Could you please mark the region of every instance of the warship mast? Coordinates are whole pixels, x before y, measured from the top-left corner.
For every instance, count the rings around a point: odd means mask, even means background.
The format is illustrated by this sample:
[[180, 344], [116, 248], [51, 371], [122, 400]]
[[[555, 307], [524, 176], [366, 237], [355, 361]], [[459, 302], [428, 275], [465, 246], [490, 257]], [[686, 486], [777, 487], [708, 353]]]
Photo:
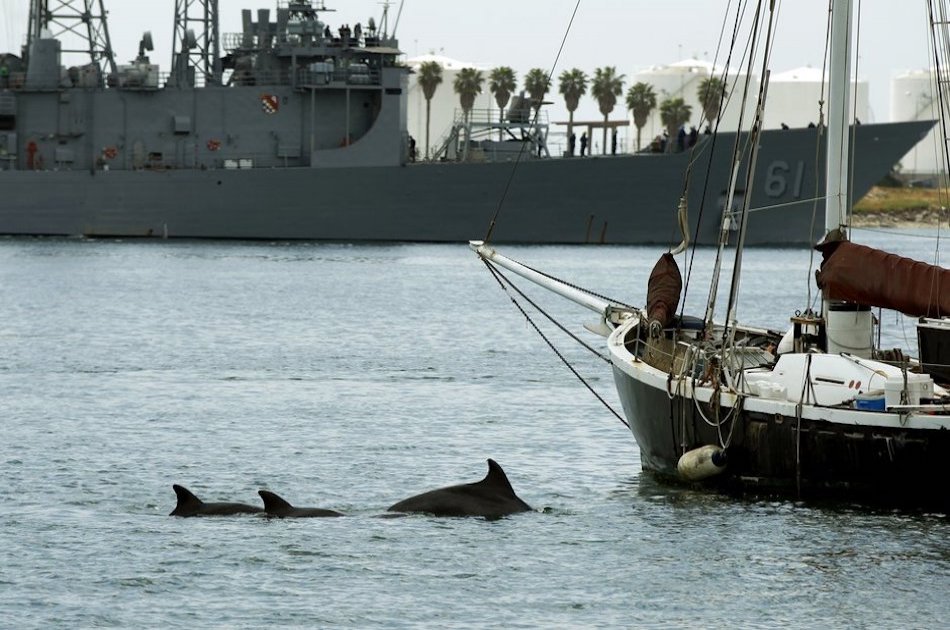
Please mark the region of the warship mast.
[[104, 0], [53, 0], [31, 0], [27, 33], [27, 41], [23, 57], [28, 61], [34, 42], [41, 39], [43, 30], [49, 31], [51, 37], [66, 42], [72, 42], [71, 47], [60, 49], [64, 53], [75, 53], [88, 54], [91, 62], [97, 66], [103, 74], [110, 75], [117, 71], [107, 23], [107, 13], [104, 7]]
[[220, 51], [218, 0], [176, 0], [175, 7], [171, 80], [180, 87], [194, 87], [196, 83], [196, 74], [200, 73], [205, 85], [220, 85], [222, 81], [222, 66]]

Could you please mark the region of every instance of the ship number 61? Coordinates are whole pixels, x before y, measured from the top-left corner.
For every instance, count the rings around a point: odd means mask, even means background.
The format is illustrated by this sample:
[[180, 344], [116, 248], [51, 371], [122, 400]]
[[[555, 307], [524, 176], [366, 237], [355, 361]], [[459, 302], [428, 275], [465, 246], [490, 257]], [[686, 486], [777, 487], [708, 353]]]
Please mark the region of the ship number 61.
[[798, 161], [793, 174], [793, 170], [789, 163], [783, 160], [775, 160], [767, 168], [764, 188], [765, 192], [769, 197], [776, 198], [784, 196], [789, 190], [789, 177], [792, 176], [792, 196], [800, 199], [803, 182], [805, 165], [803, 161]]

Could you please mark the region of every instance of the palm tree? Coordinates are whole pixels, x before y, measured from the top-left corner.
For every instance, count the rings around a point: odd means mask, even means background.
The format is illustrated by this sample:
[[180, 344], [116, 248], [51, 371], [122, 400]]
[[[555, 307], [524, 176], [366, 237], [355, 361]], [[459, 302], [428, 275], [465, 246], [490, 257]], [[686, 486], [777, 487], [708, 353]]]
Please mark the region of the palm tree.
[[574, 113], [579, 104], [579, 99], [586, 94], [587, 90], [588, 77], [584, 72], [576, 68], [562, 72], [559, 78], [559, 91], [564, 97], [566, 106], [569, 112], [569, 119], [567, 133], [569, 139], [573, 134], [573, 123]]
[[[499, 123], [503, 122], [504, 110], [508, 104], [511, 96], [517, 86], [517, 82], [515, 72], [511, 67], [503, 66], [492, 69], [489, 75], [489, 89], [494, 96], [499, 109]], [[502, 140], [502, 130], [499, 128], [499, 139]]]
[[657, 98], [653, 87], [649, 84], [642, 82], [638, 82], [629, 89], [626, 95], [626, 104], [628, 109], [632, 111], [633, 115], [634, 123], [637, 129], [637, 151], [641, 150], [641, 131], [651, 113], [657, 106]]
[[484, 81], [481, 71], [469, 67], [460, 69], [454, 80], [454, 91], [459, 95], [460, 103], [465, 117], [466, 139], [465, 152], [466, 156], [470, 139], [469, 118], [472, 107], [473, 108], [476, 96], [482, 92], [482, 85]]
[[425, 159], [429, 160], [430, 142], [430, 133], [431, 101], [438, 86], [443, 81], [441, 65], [435, 61], [427, 61], [420, 64], [418, 71], [418, 83], [422, 88], [424, 97], [426, 101], [426, 125], [425, 148]]
[[667, 143], [669, 152], [672, 152], [673, 141], [676, 136], [678, 130], [689, 121], [692, 113], [692, 108], [681, 98], [668, 98], [661, 103], [660, 108], [661, 121], [665, 126], [667, 130], [669, 138]]
[[708, 122], [712, 125], [718, 117], [720, 107], [725, 96], [725, 83], [718, 77], [710, 76], [701, 82], [697, 91], [697, 95], [700, 105], [703, 109], [704, 115]]
[[543, 99], [550, 87], [551, 80], [547, 72], [539, 68], [535, 68], [530, 70], [525, 76], [524, 83], [525, 89], [529, 94], [531, 98], [537, 114], [539, 112]]
[[623, 91], [624, 75], [617, 75], [615, 67], [608, 66], [596, 69], [590, 92], [598, 102], [600, 111], [604, 116], [603, 139], [603, 155], [607, 153], [607, 128], [608, 116], [612, 112], [617, 101], [617, 97], [621, 95]]

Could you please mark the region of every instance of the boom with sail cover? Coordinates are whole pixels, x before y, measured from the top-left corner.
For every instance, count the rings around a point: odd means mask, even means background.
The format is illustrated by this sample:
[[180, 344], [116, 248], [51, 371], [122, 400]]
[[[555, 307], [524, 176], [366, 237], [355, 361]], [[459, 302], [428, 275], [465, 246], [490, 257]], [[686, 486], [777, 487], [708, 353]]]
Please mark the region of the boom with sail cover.
[[896, 310], [907, 315], [921, 317], [938, 317], [950, 314], [950, 270], [847, 241], [827, 241], [815, 247], [822, 253], [824, 262], [817, 274], [818, 285], [827, 299], [838, 300]]

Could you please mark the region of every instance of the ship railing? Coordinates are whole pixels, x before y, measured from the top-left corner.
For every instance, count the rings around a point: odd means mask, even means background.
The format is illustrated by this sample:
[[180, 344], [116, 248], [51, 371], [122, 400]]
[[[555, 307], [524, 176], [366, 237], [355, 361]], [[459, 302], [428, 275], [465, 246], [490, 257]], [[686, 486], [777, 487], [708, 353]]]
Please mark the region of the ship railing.
[[[352, 65], [347, 68], [335, 68], [331, 71], [302, 68], [296, 72], [296, 83], [290, 69], [280, 69], [271, 71], [251, 70], [238, 70], [225, 72], [225, 85], [246, 86], [288, 86], [311, 87], [328, 85], [377, 86], [381, 84], [381, 71], [364, 66]], [[50, 75], [45, 81], [42, 76], [35, 79], [37, 85], [46, 86], [32, 89], [49, 90], [53, 91], [65, 88], [100, 88], [105, 87], [124, 90], [156, 90], [162, 87], [173, 88], [179, 86], [177, 74], [173, 71], [157, 72], [157, 81], [150, 76], [147, 81], [136, 83], [124, 80], [123, 77], [109, 78], [104, 85], [102, 81], [87, 84], [75, 83], [65, 74]], [[11, 73], [5, 86], [0, 84], [0, 89], [22, 90], [28, 88], [25, 73]], [[189, 75], [184, 82], [186, 86], [200, 88], [207, 87], [209, 83], [204, 74], [189, 68]]]
[[352, 67], [343, 69], [313, 69], [317, 64], [312, 64], [311, 68], [300, 69], [297, 73], [297, 84], [304, 87], [319, 86], [344, 83], [350, 85], [379, 85], [381, 81], [381, 74], [379, 70], [362, 68], [355, 72]]
[[457, 153], [457, 148], [460, 135], [460, 131], [464, 128], [464, 124], [456, 120], [451, 126], [436, 142], [433, 146], [430, 159], [434, 161], [443, 161], [450, 158], [453, 155]]
[[0, 90], [7, 88], [14, 90], [27, 89], [33, 91], [54, 91], [66, 88], [84, 88], [91, 89], [100, 88], [105, 85], [105, 77], [100, 74], [82, 74], [71, 77], [66, 67], [61, 67], [57, 73], [36, 73], [31, 76], [33, 81], [27, 81], [27, 72], [13, 72], [7, 76], [5, 84], [0, 84]]
[[266, 169], [307, 166], [308, 159], [305, 149], [300, 143], [290, 143], [278, 146], [276, 151], [253, 151], [230, 149], [225, 145], [214, 151], [205, 148], [213, 141], [220, 142], [219, 137], [212, 136], [205, 142], [197, 142], [179, 158], [174, 155], [166, 156], [160, 153], [150, 153], [142, 157], [136, 162], [129, 157], [129, 163], [123, 166], [122, 161], [110, 165], [111, 169], [128, 168], [132, 170], [155, 171], [182, 170], [233, 170]]
[[546, 111], [542, 111], [536, 116], [534, 110], [517, 111], [505, 110], [499, 119], [499, 109], [472, 109], [469, 118], [472, 126], [484, 126], [508, 128], [527, 128], [537, 126], [549, 126], [549, 118]]
[[298, 8], [302, 6], [317, 11], [326, 11], [330, 10], [325, 7], [325, 0], [277, 0], [277, 8]]
[[[296, 86], [307, 87], [340, 84], [355, 86], [360, 85], [381, 85], [381, 75], [380, 71], [362, 68], [355, 72], [352, 66], [346, 69], [341, 69], [314, 71], [306, 68], [298, 70], [296, 74]], [[291, 71], [286, 68], [271, 71], [253, 70], [234, 70], [230, 75], [227, 84], [237, 86], [288, 86], [295, 85]], [[176, 83], [173, 73], [165, 72], [160, 74], [159, 84], [169, 87], [174, 87]], [[203, 74], [198, 73], [194, 78], [194, 87], [206, 87], [207, 83]]]
[[519, 143], [513, 144], [507, 141], [519, 141], [528, 143], [527, 155], [532, 157], [540, 150], [539, 156], [551, 156], [548, 147], [548, 118], [545, 112], [527, 122], [513, 122], [505, 117], [498, 118], [498, 110], [488, 109], [471, 109], [467, 118], [463, 110], [455, 109], [453, 123], [434, 145], [433, 160], [489, 161], [509, 161], [517, 158], [524, 150]]
[[[159, 85], [166, 87], [177, 87], [177, 78], [175, 72], [163, 71], [159, 73]], [[189, 80], [193, 83], [193, 87], [206, 87], [205, 75], [201, 72], [193, 71], [194, 76]]]
[[[297, 48], [322, 49], [344, 49], [366, 47], [370, 48], [386, 44], [379, 36], [367, 35], [359, 40], [354, 37], [342, 38], [336, 35], [328, 36], [322, 31], [272, 34], [266, 43], [262, 43], [256, 34], [247, 35], [239, 32], [223, 33], [222, 38], [222, 46], [226, 53], [244, 52], [250, 54], [266, 50], [271, 51], [283, 45], [287, 45]], [[304, 23], [292, 24], [287, 27], [305, 28]]]
[[7, 78], [7, 85], [0, 85], [0, 89], [7, 88], [14, 90], [18, 90], [24, 88], [26, 83], [26, 72], [10, 72]]
[[0, 92], [0, 116], [16, 116], [16, 98], [10, 93]]

